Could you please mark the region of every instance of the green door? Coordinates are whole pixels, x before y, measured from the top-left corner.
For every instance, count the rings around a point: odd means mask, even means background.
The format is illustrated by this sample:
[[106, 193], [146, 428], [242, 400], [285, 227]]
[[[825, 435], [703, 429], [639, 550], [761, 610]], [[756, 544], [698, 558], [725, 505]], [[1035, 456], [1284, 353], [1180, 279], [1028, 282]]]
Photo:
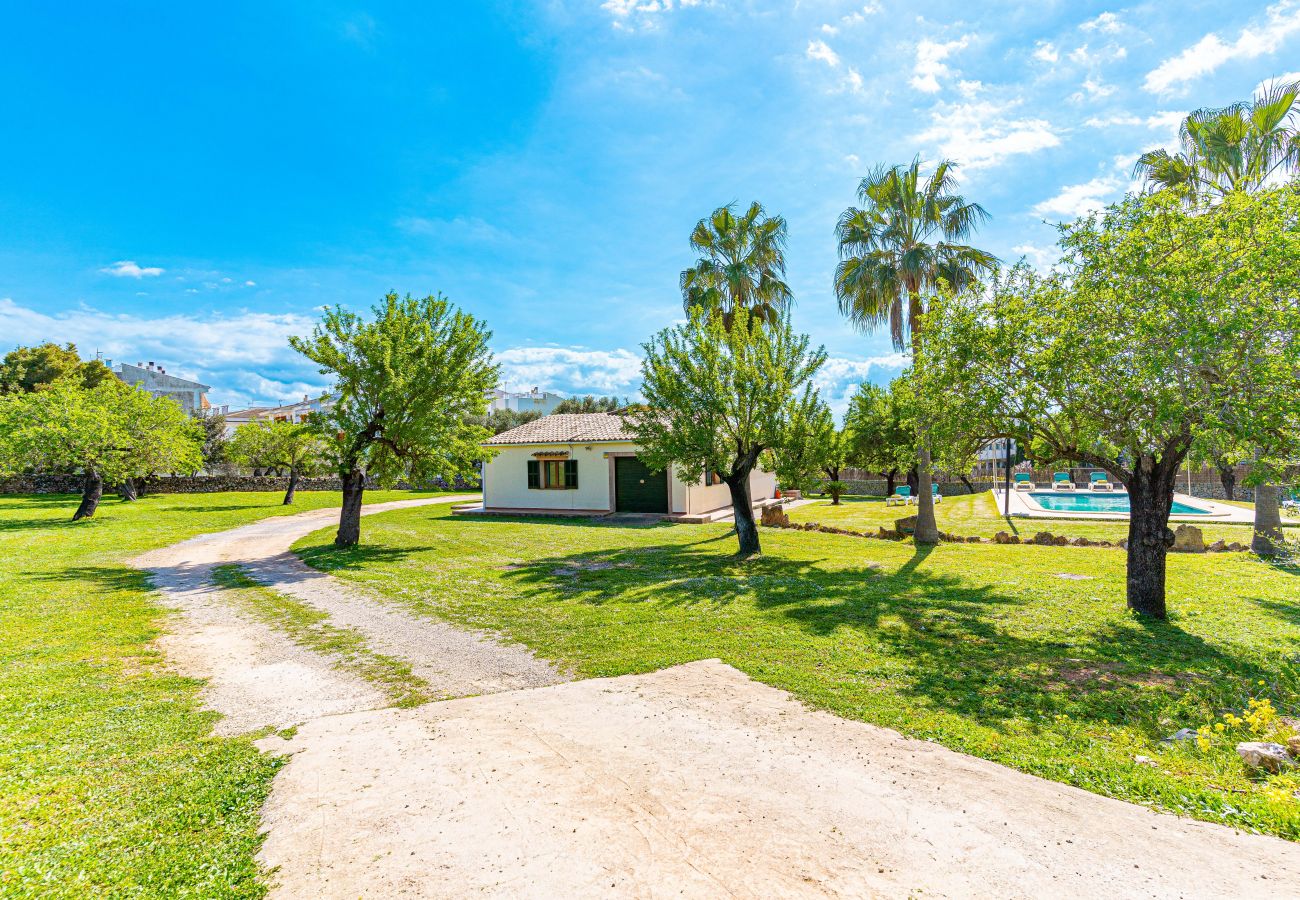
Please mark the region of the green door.
[[615, 457], [615, 510], [621, 512], [668, 513], [668, 484], [666, 471], [653, 472], [637, 457]]

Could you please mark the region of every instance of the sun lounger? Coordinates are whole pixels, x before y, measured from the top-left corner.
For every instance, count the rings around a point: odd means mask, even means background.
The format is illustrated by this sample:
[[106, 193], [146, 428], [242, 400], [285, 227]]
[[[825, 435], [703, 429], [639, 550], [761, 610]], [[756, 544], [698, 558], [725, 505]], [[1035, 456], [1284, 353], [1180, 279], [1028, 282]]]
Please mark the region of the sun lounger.
[[937, 504], [941, 502], [943, 498], [939, 490], [937, 483], [933, 482], [931, 484], [933, 502]]
[[916, 499], [912, 496], [910, 486], [904, 485], [896, 488], [894, 493], [886, 498], [886, 506], [903, 505], [914, 503]]
[[1094, 491], [1109, 491], [1113, 490], [1114, 486], [1109, 480], [1107, 474], [1103, 472], [1092, 472], [1090, 475], [1090, 488]]
[[1032, 491], [1035, 487], [1032, 481], [1031, 475], [1027, 473], [1014, 473], [1014, 488], [1018, 491]]
[[1065, 491], [1072, 491], [1076, 489], [1069, 473], [1065, 472], [1056, 472], [1053, 476], [1052, 486], [1054, 490]]

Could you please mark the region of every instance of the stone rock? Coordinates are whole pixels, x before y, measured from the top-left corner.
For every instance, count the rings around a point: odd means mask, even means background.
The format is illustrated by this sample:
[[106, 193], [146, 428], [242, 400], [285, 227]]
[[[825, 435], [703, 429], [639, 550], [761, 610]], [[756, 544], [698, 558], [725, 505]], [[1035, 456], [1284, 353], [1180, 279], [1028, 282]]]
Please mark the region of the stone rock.
[[780, 506], [768, 506], [763, 508], [761, 515], [760, 524], [769, 527], [787, 527], [791, 524], [787, 513]]
[[901, 534], [906, 535], [910, 535], [914, 534], [917, 522], [917, 516], [913, 515], [899, 519], [895, 521], [895, 530]]
[[1248, 548], [1239, 542], [1234, 541], [1227, 545], [1227, 550], [1234, 552], [1242, 552]]
[[1054, 536], [1049, 532], [1043, 531], [1038, 533], [1031, 539], [1030, 543], [1042, 546], [1049, 546], [1054, 544]]
[[1134, 760], [1135, 764], [1151, 767], [1158, 767], [1158, 764], [1150, 757], [1143, 755], [1135, 755]]
[[1288, 737], [1287, 743], [1287, 747], [1290, 754], [1295, 758], [1300, 759], [1300, 734]]
[[1275, 774], [1293, 769], [1298, 765], [1287, 752], [1287, 748], [1275, 743], [1259, 742], [1242, 742], [1237, 744], [1236, 750], [1249, 770], [1264, 771]]
[[1063, 535], [1054, 537], [1053, 544], [1057, 546], [1065, 546], [1069, 544], [1069, 538]]
[[1228, 549], [1228, 544], [1222, 539], [1218, 539], [1206, 548], [1208, 552], [1226, 552]]
[[1206, 551], [1202, 530], [1191, 524], [1181, 524], [1174, 530], [1174, 540], [1173, 551], [1180, 552], [1201, 553]]
[[1116, 545], [1121, 549], [1127, 550], [1128, 546], [1128, 538], [1119, 540]]
[[1011, 536], [1007, 531], [999, 531], [994, 536], [992, 541], [996, 544], [1009, 544]]
[[1184, 728], [1179, 730], [1172, 735], [1164, 739], [1163, 742], [1168, 743], [1180, 742], [1184, 741], [1193, 740], [1197, 737], [1197, 730], [1189, 728]]
[[967, 537], [966, 540], [967, 543], [981, 543], [981, 538], [977, 536], [972, 535]]
[[1087, 538], [1077, 537], [1069, 541], [1070, 546], [1083, 547], [1090, 546], [1091, 542]]

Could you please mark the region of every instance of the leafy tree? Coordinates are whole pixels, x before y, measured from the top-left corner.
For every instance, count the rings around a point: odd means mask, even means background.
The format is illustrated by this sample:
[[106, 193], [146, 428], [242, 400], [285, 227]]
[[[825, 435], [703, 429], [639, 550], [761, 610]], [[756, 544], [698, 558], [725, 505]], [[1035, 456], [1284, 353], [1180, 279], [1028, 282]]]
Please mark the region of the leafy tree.
[[1300, 273], [1300, 189], [1294, 186], [1256, 195], [1234, 194], [1206, 214], [1191, 213], [1167, 195], [1133, 199], [1061, 229], [1064, 257], [1056, 274], [1042, 277], [1021, 266], [996, 279], [987, 292], [965, 291], [937, 305], [929, 315], [922, 349], [921, 396], [961, 395], [963, 403], [927, 407], [926, 415], [970, 417], [984, 422], [988, 432], [1028, 433], [1057, 458], [1080, 460], [1106, 469], [1126, 483], [1131, 509], [1127, 547], [1127, 604], [1139, 614], [1165, 618], [1165, 555], [1174, 540], [1168, 522], [1178, 468], [1196, 442], [1217, 436], [1246, 445], [1295, 447], [1300, 433]]
[[419, 480], [439, 475], [448, 480], [471, 473], [486, 451], [478, 445], [490, 435], [487, 429], [468, 420], [485, 413], [487, 392], [497, 384], [498, 372], [487, 345], [490, 335], [479, 320], [457, 309], [441, 295], [415, 299], [390, 293], [374, 309], [371, 322], [341, 307], [329, 308], [310, 338], [292, 337], [290, 344], [337, 380], [331, 392], [338, 399], [332, 410], [316, 420], [316, 425], [331, 442], [343, 486], [343, 506], [334, 545], [351, 548], [359, 542], [361, 505], [367, 474], [386, 485], [405, 475]]
[[590, 394], [581, 398], [567, 398], [561, 401], [553, 411], [554, 414], [575, 414], [609, 412], [614, 412], [628, 406], [627, 402], [616, 396], [606, 396], [595, 397]]
[[229, 439], [226, 435], [227, 420], [224, 414], [211, 412], [198, 418], [204, 434], [201, 450], [204, 468], [210, 473], [217, 467], [228, 461]]
[[173, 400], [157, 398], [111, 377], [87, 389], [78, 378], [69, 376], [36, 391], [0, 396], [0, 471], [78, 471], [84, 476], [82, 500], [72, 519], [77, 520], [94, 516], [102, 495], [105, 481], [118, 483], [158, 471], [191, 472], [201, 465], [199, 427]]
[[783, 448], [780, 453], [769, 451], [764, 454], [765, 468], [774, 471], [781, 486], [809, 491], [822, 484], [832, 497], [832, 504], [837, 506], [845, 485], [839, 480], [845, 457], [845, 443], [842, 433], [836, 429], [832, 413], [826, 404], [819, 402], [809, 407], [797, 409], [785, 424], [780, 443]]
[[[1162, 149], [1142, 154], [1133, 174], [1146, 180], [1149, 189], [1178, 197], [1194, 209], [1208, 209], [1230, 195], [1260, 191], [1279, 175], [1300, 172], [1300, 82], [1275, 82], [1261, 90], [1253, 101], [1197, 110], [1185, 118], [1180, 129], [1181, 150], [1173, 155]], [[1278, 487], [1264, 479], [1267, 474], [1280, 472], [1274, 447], [1256, 447], [1248, 480], [1255, 486], [1255, 520], [1252, 550], [1262, 555], [1276, 555], [1282, 546]]]
[[[963, 243], [988, 216], [982, 207], [955, 193], [954, 163], [943, 160], [929, 177], [921, 177], [919, 157], [909, 166], [880, 167], [862, 180], [858, 190], [861, 207], [850, 207], [841, 215], [836, 229], [841, 260], [835, 273], [835, 288], [841, 312], [857, 327], [868, 332], [887, 325], [895, 347], [917, 356], [927, 304], [942, 285], [959, 290], [972, 283], [995, 262], [990, 254]], [[915, 539], [918, 543], [937, 543], [939, 536], [931, 494], [931, 447], [923, 423], [917, 444], [918, 512]]]
[[292, 505], [300, 476], [314, 474], [324, 467], [328, 447], [317, 430], [307, 424], [280, 421], [252, 423], [239, 428], [230, 442], [229, 456], [242, 465], [256, 469], [272, 468], [278, 471], [288, 472], [289, 480], [283, 504]]
[[74, 343], [61, 346], [51, 341], [32, 347], [18, 347], [8, 353], [0, 365], [0, 394], [26, 392], [47, 388], [63, 378], [71, 378], [80, 382], [84, 387], [91, 388], [112, 376], [111, 370], [99, 359], [82, 361]]
[[499, 434], [542, 417], [542, 413], [534, 410], [518, 411], [507, 409], [489, 411], [486, 415], [471, 416], [466, 418], [472, 424], [484, 427], [494, 435]]
[[646, 404], [629, 412], [629, 421], [641, 448], [638, 454], [653, 468], [663, 470], [675, 464], [688, 480], [699, 481], [709, 472], [719, 473], [730, 491], [741, 558], [759, 554], [761, 547], [753, 515], [749, 478], [764, 450], [782, 455], [792, 419], [808, 418], [821, 401], [809, 382], [826, 358], [822, 348], [809, 352], [807, 335], [795, 335], [787, 316], [770, 323], [737, 306], [729, 324], [701, 309], [692, 309], [687, 323], [660, 332], [644, 345], [643, 386]]
[[793, 295], [785, 280], [786, 221], [780, 216], [768, 217], [760, 203], [754, 202], [743, 214], [736, 215], [735, 204], [718, 208], [708, 218], [700, 220], [690, 235], [691, 247], [701, 254], [695, 265], [681, 272], [680, 283], [685, 311], [700, 309], [719, 311], [728, 327], [736, 310], [745, 309], [751, 318], [775, 323], [793, 302]]
[[851, 399], [845, 422], [845, 449], [848, 462], [854, 466], [869, 470], [886, 480], [886, 495], [892, 495], [897, 475], [915, 467], [917, 455], [915, 426], [910, 416], [906, 414], [900, 390], [904, 385], [903, 379], [896, 379], [888, 389], [869, 383], [861, 384]]

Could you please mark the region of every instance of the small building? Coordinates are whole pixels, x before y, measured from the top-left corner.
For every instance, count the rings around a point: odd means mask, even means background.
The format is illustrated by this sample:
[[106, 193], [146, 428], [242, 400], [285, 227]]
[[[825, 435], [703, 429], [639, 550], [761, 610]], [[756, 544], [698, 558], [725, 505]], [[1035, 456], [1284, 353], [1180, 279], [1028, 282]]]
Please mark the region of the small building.
[[552, 413], [565, 398], [561, 395], [547, 391], [542, 391], [536, 386], [529, 391], [523, 392], [510, 392], [499, 389], [492, 389], [488, 394], [489, 411], [497, 411], [508, 410], [516, 412], [535, 412], [545, 415]]
[[111, 369], [118, 378], [129, 385], [136, 385], [156, 397], [167, 397], [175, 401], [190, 415], [202, 415], [210, 408], [205, 395], [212, 388], [198, 382], [167, 374], [164, 368], [150, 361], [133, 365], [122, 363]]
[[[729, 487], [714, 475], [706, 483], [687, 483], [677, 470], [654, 471], [638, 457], [636, 440], [622, 416], [614, 413], [552, 414], [494, 436], [484, 444], [498, 452], [483, 467], [483, 504], [466, 512], [535, 513], [590, 515], [624, 512], [662, 514], [686, 520], [704, 521], [725, 516], [731, 508]], [[751, 499], [756, 506], [773, 501], [776, 485], [774, 474], [757, 470], [750, 475]]]

